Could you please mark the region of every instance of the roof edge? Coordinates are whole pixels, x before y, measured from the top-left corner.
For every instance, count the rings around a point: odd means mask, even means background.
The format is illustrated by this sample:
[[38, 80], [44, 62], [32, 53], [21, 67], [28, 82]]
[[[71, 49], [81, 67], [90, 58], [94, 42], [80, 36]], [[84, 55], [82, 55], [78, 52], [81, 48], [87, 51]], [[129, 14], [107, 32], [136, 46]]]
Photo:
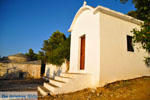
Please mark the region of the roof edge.
[[112, 16], [117, 17], [124, 20], [134, 23], [138, 25], [140, 25], [144, 23], [144, 22], [140, 20], [135, 18], [128, 15], [126, 15], [122, 13], [115, 11], [105, 7], [99, 6], [97, 6], [93, 12], [95, 15], [99, 10], [101, 12]]
[[73, 29], [75, 22], [82, 12], [86, 10], [91, 10], [93, 14], [95, 14], [99, 12], [105, 13], [105, 14], [113, 16], [121, 19], [127, 21], [138, 25], [142, 25], [144, 22], [135, 18], [128, 15], [126, 15], [124, 14], [110, 9], [102, 6], [97, 6], [96, 8], [89, 6], [85, 4], [78, 10], [78, 11], [75, 16], [69, 29], [68, 28], [68, 32], [71, 32]]
[[81, 13], [86, 10], [90, 10], [93, 11], [95, 9], [92, 7], [87, 5], [83, 5], [77, 12], [75, 16], [69, 29], [68, 32], [71, 32], [73, 28], [75, 22]]

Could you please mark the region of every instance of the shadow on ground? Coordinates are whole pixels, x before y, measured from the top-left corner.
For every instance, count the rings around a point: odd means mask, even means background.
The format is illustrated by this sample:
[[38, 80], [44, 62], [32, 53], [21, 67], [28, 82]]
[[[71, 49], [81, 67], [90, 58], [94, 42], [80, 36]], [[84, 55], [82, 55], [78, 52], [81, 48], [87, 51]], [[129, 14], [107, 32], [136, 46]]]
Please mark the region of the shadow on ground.
[[42, 86], [44, 81], [43, 79], [18, 79], [12, 80], [0, 79], [0, 91], [37, 91], [37, 86]]

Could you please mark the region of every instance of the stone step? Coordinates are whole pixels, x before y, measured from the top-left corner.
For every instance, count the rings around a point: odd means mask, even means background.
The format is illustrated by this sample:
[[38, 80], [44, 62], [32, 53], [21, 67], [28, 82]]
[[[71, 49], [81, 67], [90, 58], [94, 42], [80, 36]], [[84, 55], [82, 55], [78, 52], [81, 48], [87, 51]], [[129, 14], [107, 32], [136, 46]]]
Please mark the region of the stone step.
[[52, 92], [53, 92], [59, 88], [59, 87], [54, 84], [50, 83], [48, 83], [44, 82], [44, 87], [51, 91]]
[[53, 84], [59, 87], [63, 87], [61, 86], [66, 82], [58, 80], [54, 79], [56, 80], [52, 79], [49, 79], [49, 83]]
[[42, 96], [46, 96], [50, 94], [51, 91], [46, 88], [42, 86], [38, 86], [38, 90]]
[[73, 78], [61, 76], [55, 76], [55, 79], [61, 81], [66, 82], [68, 82]]
[[60, 76], [65, 77], [74, 78], [75, 76], [76, 75], [65, 73], [61, 73]]
[[64, 77], [75, 78], [79, 76], [87, 75], [88, 74], [80, 73], [61, 73], [60, 76]]
[[[42, 95], [48, 95], [48, 93], [51, 95], [53, 95], [67, 93], [72, 92], [86, 88], [90, 86], [91, 86], [91, 76], [87, 74], [81, 73], [61, 73], [60, 76], [55, 76], [54, 80], [53, 78], [48, 78], [48, 82], [45, 82], [43, 85], [44, 89], [40, 87], [37, 87], [40, 89], [38, 89]], [[49, 91], [50, 92], [45, 92], [45, 91]]]

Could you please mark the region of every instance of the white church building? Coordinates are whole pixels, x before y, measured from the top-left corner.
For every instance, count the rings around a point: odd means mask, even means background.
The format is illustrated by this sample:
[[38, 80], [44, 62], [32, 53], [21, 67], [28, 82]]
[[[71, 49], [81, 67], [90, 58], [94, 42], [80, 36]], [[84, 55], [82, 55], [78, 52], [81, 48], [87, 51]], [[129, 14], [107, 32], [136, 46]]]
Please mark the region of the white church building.
[[58, 94], [76, 91], [86, 88], [91, 88], [100, 86], [104, 86], [105, 84], [119, 80], [123, 80], [128, 79], [144, 76], [150, 76], [150, 69], [145, 65], [144, 58], [148, 55], [145, 50], [141, 49], [137, 49], [138, 45], [132, 46], [132, 37], [133, 35], [131, 31], [134, 28], [140, 29], [140, 26], [143, 22], [127, 15], [117, 12], [101, 6], [97, 6], [96, 8], [89, 6], [84, 3], [82, 7], [78, 11], [75, 16], [69, 30], [71, 33], [71, 40], [70, 63], [70, 67], [68, 73], [64, 73], [64, 71], [58, 76], [53, 79], [49, 79], [49, 81], [42, 86], [38, 87], [39, 92], [44, 95], [53, 94]]

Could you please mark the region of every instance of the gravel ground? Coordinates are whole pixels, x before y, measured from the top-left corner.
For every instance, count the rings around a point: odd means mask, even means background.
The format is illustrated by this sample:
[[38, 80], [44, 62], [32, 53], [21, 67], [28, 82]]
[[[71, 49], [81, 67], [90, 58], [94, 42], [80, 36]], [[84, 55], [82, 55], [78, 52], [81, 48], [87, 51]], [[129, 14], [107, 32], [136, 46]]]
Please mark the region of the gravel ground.
[[20, 79], [16, 80], [8, 80], [0, 79], [0, 91], [37, 91], [37, 86], [42, 86], [44, 81], [43, 79], [24, 79], [18, 80]]

